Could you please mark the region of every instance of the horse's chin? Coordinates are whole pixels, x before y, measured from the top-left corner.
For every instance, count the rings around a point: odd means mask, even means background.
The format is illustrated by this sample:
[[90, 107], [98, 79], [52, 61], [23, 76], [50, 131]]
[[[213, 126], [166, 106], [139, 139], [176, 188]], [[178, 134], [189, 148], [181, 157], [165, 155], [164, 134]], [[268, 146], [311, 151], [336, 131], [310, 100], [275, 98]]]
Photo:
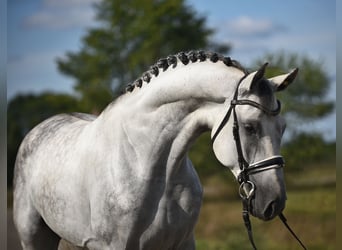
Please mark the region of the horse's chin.
[[265, 221], [269, 221], [276, 217], [277, 216], [282, 212], [283, 208], [281, 209], [277, 209], [274, 202], [270, 202], [270, 203], [266, 205], [264, 209], [256, 209], [255, 203], [255, 199], [253, 199], [250, 205], [250, 206], [249, 210], [251, 215], [261, 220]]
[[254, 217], [258, 218], [258, 219], [266, 221], [265, 217], [255, 209], [255, 200], [254, 198], [250, 204], [249, 209], [250, 214]]

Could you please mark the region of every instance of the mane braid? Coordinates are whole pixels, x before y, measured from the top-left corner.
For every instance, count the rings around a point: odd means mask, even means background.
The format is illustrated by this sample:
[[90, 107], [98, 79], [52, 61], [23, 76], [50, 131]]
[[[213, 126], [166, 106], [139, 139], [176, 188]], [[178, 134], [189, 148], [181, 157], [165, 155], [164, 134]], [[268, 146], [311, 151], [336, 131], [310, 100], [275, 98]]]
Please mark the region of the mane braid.
[[149, 70], [145, 72], [136, 80], [132, 83], [128, 84], [125, 89], [124, 93], [131, 92], [133, 91], [135, 87], [141, 88], [144, 82], [148, 84], [151, 81], [152, 75], [156, 77], [158, 76], [160, 71], [164, 72], [171, 66], [173, 68], [177, 67], [177, 63], [180, 62], [185, 65], [188, 65], [191, 61], [191, 63], [199, 61], [202, 62], [206, 61], [208, 59], [214, 63], [221, 61], [228, 67], [234, 67], [242, 71], [246, 74], [249, 72], [243, 67], [241, 65], [237, 60], [233, 60], [229, 57], [224, 56], [215, 52], [205, 51], [201, 50], [197, 51], [192, 51], [186, 52], [180, 52], [175, 55], [170, 55], [166, 58], [162, 58], [157, 61], [156, 64], [152, 65]]

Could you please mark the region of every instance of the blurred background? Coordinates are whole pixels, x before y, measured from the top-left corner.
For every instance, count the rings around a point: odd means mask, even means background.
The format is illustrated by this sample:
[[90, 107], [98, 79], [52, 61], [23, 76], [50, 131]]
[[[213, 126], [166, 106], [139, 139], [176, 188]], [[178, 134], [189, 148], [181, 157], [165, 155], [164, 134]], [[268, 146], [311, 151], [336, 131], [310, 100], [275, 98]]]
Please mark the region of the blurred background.
[[[300, 71], [296, 81], [288, 90], [278, 96], [284, 108], [282, 112], [288, 123], [283, 142], [282, 153], [286, 160], [285, 170], [288, 198], [285, 214], [294, 229], [310, 249], [335, 249], [336, 231], [335, 219], [336, 213], [336, 117], [335, 112], [336, 90], [336, 20], [335, 1], [329, 0], [248, 1], [158, 0], [36, 0], [27, 1], [13, 0], [7, 2], [7, 157], [8, 213], [10, 222], [12, 199], [11, 190], [15, 158], [20, 142], [28, 131], [41, 121], [55, 114], [65, 112], [86, 112], [97, 114], [120, 94], [121, 90], [160, 58], [182, 51], [201, 49], [216, 51], [237, 60], [251, 71], [265, 62], [269, 62], [267, 76], [273, 76], [299, 66]], [[209, 134], [203, 134], [191, 150], [190, 155], [204, 187], [204, 202], [196, 229], [197, 249], [250, 249], [249, 242], [241, 217], [241, 205], [237, 190], [238, 186], [231, 173], [217, 162], [212, 152]], [[253, 219], [255, 240], [260, 249], [298, 249], [297, 244], [278, 220], [263, 222]], [[18, 249], [11, 242], [17, 241], [8, 228], [8, 249]]]

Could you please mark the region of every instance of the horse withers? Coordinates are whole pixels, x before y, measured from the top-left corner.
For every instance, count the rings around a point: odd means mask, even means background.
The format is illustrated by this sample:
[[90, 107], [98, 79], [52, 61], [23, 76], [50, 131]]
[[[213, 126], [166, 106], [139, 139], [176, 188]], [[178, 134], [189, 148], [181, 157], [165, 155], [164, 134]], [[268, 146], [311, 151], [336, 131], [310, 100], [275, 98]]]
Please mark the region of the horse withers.
[[[285, 128], [285, 120], [279, 115], [280, 104], [275, 97], [275, 92], [285, 89], [295, 78], [297, 70], [269, 79], [264, 78], [265, 65], [255, 72], [249, 73], [236, 61], [212, 52], [193, 51], [162, 58], [138, 79], [127, 87], [126, 92], [108, 106], [98, 117], [84, 114], [60, 114], [45, 120], [29, 132], [21, 144], [16, 160], [14, 186], [14, 221], [18, 231], [23, 249], [56, 249], [61, 238], [76, 246], [99, 250], [112, 249], [195, 249], [195, 244], [193, 231], [198, 218], [202, 200], [202, 188], [196, 172], [187, 155], [189, 148], [200, 134], [211, 130], [214, 152], [218, 160], [232, 171], [241, 184], [243, 191], [249, 194], [249, 212], [262, 220], [269, 220], [281, 213], [285, 206], [286, 196], [280, 152], [280, 141]], [[238, 127], [235, 140], [232, 132], [237, 123]], [[245, 183], [252, 183], [253, 189]]]

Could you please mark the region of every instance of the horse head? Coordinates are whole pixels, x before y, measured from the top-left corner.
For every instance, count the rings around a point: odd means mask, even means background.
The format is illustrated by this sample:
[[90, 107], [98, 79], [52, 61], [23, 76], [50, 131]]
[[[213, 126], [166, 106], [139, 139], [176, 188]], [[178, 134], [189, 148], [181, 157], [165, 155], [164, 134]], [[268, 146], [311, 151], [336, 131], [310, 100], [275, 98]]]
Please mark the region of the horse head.
[[249, 210], [251, 214], [263, 220], [269, 220], [280, 214], [285, 207], [286, 195], [283, 171], [282, 167], [284, 163], [283, 159], [280, 155], [280, 149], [281, 139], [286, 127], [285, 119], [279, 115], [280, 109], [280, 103], [275, 96], [275, 92], [284, 90], [295, 79], [298, 69], [296, 69], [287, 74], [282, 75], [269, 79], [264, 78], [264, 74], [267, 64], [264, 64], [259, 70], [244, 76], [238, 84], [233, 97], [227, 99], [223, 108], [212, 130], [213, 149], [217, 158], [224, 166], [229, 167], [240, 183], [240, 195], [244, 198], [248, 199]]

